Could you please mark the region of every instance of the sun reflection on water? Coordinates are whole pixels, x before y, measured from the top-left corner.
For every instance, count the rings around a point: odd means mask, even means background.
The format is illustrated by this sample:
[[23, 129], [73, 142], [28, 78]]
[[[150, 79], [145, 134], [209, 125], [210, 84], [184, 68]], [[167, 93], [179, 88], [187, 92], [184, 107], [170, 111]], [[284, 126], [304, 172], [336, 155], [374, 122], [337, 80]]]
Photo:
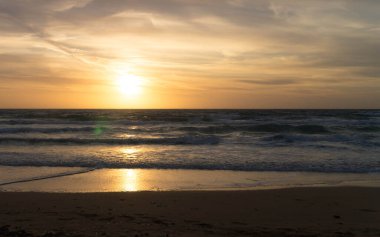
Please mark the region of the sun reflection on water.
[[120, 150], [122, 154], [123, 154], [126, 159], [136, 159], [138, 154], [140, 153], [140, 149], [134, 148], [123, 148]]
[[124, 191], [137, 191], [139, 187], [138, 186], [138, 171], [137, 171], [133, 169], [127, 169], [124, 173], [123, 177], [124, 179], [124, 183], [123, 188], [124, 186]]
[[115, 136], [118, 138], [134, 138], [137, 136], [133, 134], [129, 134], [125, 133], [126, 134], [119, 134]]

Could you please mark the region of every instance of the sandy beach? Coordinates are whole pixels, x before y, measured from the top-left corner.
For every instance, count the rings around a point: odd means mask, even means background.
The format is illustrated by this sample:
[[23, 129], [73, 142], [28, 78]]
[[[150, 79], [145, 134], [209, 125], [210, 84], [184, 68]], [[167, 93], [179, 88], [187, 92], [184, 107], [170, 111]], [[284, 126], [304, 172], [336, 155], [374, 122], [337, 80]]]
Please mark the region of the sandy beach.
[[177, 191], [155, 192], [91, 193], [43, 193], [21, 192], [0, 192], [0, 236], [380, 236], [380, 188], [350, 187], [336, 187], [320, 188], [300, 188], [269, 190], [241, 191]]

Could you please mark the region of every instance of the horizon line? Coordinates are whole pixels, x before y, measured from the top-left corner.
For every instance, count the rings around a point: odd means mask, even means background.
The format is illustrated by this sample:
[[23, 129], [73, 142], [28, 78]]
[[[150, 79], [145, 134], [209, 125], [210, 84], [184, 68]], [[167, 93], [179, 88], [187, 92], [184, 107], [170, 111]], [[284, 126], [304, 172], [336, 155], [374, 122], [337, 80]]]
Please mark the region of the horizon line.
[[380, 110], [380, 108], [0, 108], [0, 110]]

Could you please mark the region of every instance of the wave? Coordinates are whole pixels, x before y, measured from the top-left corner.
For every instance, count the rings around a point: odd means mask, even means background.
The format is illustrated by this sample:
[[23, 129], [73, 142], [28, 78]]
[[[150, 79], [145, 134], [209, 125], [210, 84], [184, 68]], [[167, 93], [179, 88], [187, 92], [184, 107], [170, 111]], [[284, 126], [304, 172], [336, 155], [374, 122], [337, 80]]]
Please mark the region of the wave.
[[380, 126], [363, 126], [359, 127], [353, 128], [354, 129], [361, 132], [380, 132]]
[[216, 145], [220, 143], [220, 138], [213, 136], [185, 136], [183, 137], [157, 138], [132, 138], [122, 139], [108, 138], [110, 139], [96, 138], [92, 139], [86, 138], [22, 138], [4, 137], [0, 138], [0, 144], [11, 144], [16, 143], [29, 144], [31, 145], [36, 144], [41, 145], [45, 144], [49, 145], [53, 144], [60, 145]]
[[327, 142], [331, 145], [338, 143], [342, 143], [348, 145], [356, 145], [364, 147], [380, 147], [380, 143], [372, 139], [376, 136], [365, 136], [333, 135], [323, 135], [311, 136], [303, 135], [281, 134], [273, 135], [261, 138], [261, 141], [265, 142], [265, 144], [270, 145], [282, 145], [299, 144], [304, 142], [312, 144], [315, 146], [319, 146], [319, 142]]
[[300, 120], [304, 121], [313, 118], [325, 119], [328, 118], [334, 118], [344, 120], [369, 120], [373, 118], [379, 118], [380, 114], [379, 110], [292, 110], [242, 110], [236, 109], [234, 110], [0, 110], [0, 120], [8, 120], [9, 123], [34, 123], [42, 120], [55, 121], [88, 122], [111, 121], [137, 121], [150, 122], [154, 121], [159, 122], [204, 122], [246, 120], [264, 121], [281, 119], [290, 120]]
[[75, 132], [90, 132], [95, 130], [97, 128], [93, 127], [70, 127], [50, 128], [43, 128], [23, 127], [13, 127], [11, 128], [0, 128], [0, 134], [8, 134], [27, 133], [42, 133], [51, 134], [56, 133]]
[[164, 124], [149, 126], [144, 126], [144, 124], [139, 124], [139, 126], [128, 124], [120, 126], [113, 124], [111, 125], [86, 126], [76, 127], [30, 127], [12, 127], [0, 128], [0, 134], [38, 133], [50, 134], [88, 132], [94, 132], [98, 129], [114, 133], [126, 132], [141, 133], [170, 133], [174, 131], [187, 132], [195, 132], [207, 134], [218, 134], [238, 132], [276, 133], [290, 133], [313, 134], [325, 134], [339, 132], [343, 130], [373, 133], [380, 132], [380, 126], [365, 126], [361, 125], [353, 126], [336, 126], [328, 128], [326, 126], [310, 124], [312, 125], [300, 125], [278, 124], [240, 125], [229, 125], [223, 124], [219, 125], [203, 126], [199, 124], [191, 126], [164, 126]]
[[[152, 162], [126, 163], [107, 161], [99, 162], [88, 160], [63, 161], [61, 160], [38, 160], [40, 161], [27, 160], [20, 162], [13, 160], [0, 160], [0, 165], [20, 167], [21, 166], [44, 167], [75, 167], [88, 168], [84, 172], [88, 172], [97, 169], [107, 168], [114, 169], [121, 169], [125, 168], [130, 169], [170, 169], [201, 170], [221, 170], [244, 171], [282, 172], [310, 172], [333, 173], [380, 173], [380, 167], [374, 163], [346, 163], [326, 164], [322, 162], [314, 163], [291, 162], [287, 163], [279, 162], [274, 163], [269, 161], [247, 163], [224, 163], [218, 164], [196, 163], [159, 163]], [[71, 175], [71, 173], [64, 173], [58, 175]]]
[[[200, 124], [193, 126], [165, 126], [162, 124], [157, 126], [139, 126], [132, 129], [128, 126], [101, 125], [95, 126], [69, 127], [21, 127], [12, 127], [0, 128], [0, 134], [38, 133], [50, 134], [59, 133], [82, 132], [94, 132], [97, 128], [101, 128], [103, 131], [116, 132], [120, 132], [125, 131], [137, 133], [150, 133], [155, 132], [166, 133], [170, 133], [174, 131], [187, 132], [197, 132], [207, 134], [229, 133], [236, 132], [249, 132], [272, 133], [288, 132], [310, 134], [320, 134], [331, 133], [326, 127], [319, 125], [299, 125], [297, 126], [285, 124], [271, 124], [249, 125], [223, 125], [199, 126]], [[371, 128], [362, 128], [365, 129], [373, 129]]]
[[326, 127], [319, 125], [297, 125], [299, 126], [284, 124], [262, 124], [260, 125], [241, 125], [237, 126], [229, 125], [218, 125], [202, 127], [197, 126], [193, 126], [181, 127], [177, 129], [181, 131], [194, 132], [194, 131], [204, 133], [222, 133], [239, 132], [237, 131], [244, 132], [255, 132], [270, 133], [289, 132], [311, 134], [320, 134], [331, 133]]

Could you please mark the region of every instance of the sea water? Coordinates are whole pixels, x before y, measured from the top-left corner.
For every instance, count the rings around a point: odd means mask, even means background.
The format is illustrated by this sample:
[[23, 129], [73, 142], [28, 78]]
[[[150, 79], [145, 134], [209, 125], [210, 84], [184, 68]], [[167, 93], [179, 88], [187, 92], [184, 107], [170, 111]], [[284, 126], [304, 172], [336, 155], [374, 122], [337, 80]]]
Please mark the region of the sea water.
[[0, 166], [61, 167], [108, 168], [194, 169], [199, 170], [275, 171], [284, 171], [338, 173], [380, 173], [380, 110], [0, 110]]

